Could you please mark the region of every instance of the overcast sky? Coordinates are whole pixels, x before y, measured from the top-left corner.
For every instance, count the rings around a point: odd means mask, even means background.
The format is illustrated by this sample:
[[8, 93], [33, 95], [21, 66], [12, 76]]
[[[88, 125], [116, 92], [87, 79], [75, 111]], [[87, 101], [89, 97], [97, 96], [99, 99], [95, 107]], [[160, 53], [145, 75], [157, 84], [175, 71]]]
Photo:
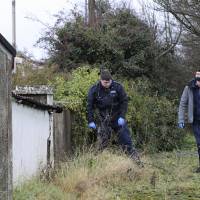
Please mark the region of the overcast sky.
[[[70, 14], [70, 9], [72, 9], [76, 3], [79, 9], [84, 9], [84, 4], [85, 0], [16, 0], [16, 18], [17, 36], [16, 34], [17, 40], [17, 46], [19, 50], [26, 50], [33, 55], [36, 59], [40, 59], [46, 57], [45, 51], [38, 48], [32, 47], [41, 35], [44, 30], [44, 26], [40, 23], [26, 18], [31, 16], [36, 17], [45, 23], [53, 25], [55, 20], [52, 15], [63, 9], [67, 10]], [[0, 33], [12, 44], [12, 0], [0, 0], [1, 4], [0, 9]], [[126, 0], [132, 3], [134, 7], [138, 7], [137, 0]], [[121, 0], [115, 0], [117, 2]]]

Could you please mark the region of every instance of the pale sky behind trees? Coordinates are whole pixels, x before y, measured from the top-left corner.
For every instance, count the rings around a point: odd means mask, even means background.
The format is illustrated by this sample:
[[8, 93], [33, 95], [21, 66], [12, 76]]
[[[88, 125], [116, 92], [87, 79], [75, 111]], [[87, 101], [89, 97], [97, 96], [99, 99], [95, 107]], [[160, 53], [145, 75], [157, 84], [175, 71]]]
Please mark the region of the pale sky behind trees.
[[[34, 47], [34, 45], [41, 35], [45, 28], [45, 26], [35, 20], [27, 19], [27, 17], [36, 18], [43, 22], [47, 24], [53, 25], [56, 19], [51, 15], [55, 14], [64, 9], [70, 14], [70, 10], [74, 8], [76, 3], [78, 10], [84, 10], [84, 6], [85, 0], [16, 0], [16, 37], [17, 49], [22, 51], [26, 51], [30, 54], [36, 59], [41, 59], [46, 57], [46, 53], [44, 50]], [[0, 0], [1, 4], [0, 9], [0, 33], [12, 44], [12, 0]], [[135, 10], [139, 9], [139, 0], [127, 0], [127, 3], [131, 3], [130, 4]], [[117, 5], [121, 0], [112, 0]]]

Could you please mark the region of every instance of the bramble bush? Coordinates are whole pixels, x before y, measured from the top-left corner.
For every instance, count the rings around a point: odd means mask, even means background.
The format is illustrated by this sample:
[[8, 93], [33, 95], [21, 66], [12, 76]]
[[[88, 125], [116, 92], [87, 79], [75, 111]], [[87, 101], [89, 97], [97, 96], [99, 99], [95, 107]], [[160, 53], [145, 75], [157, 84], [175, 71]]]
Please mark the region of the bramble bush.
[[[136, 146], [142, 147], [144, 149], [153, 152], [166, 150], [165, 151], [173, 150], [174, 148], [178, 148], [182, 144], [184, 137], [183, 131], [180, 131], [177, 127], [177, 106], [175, 101], [170, 101], [165, 97], [159, 97], [155, 95], [149, 96], [151, 95], [142, 95], [134, 89], [138, 86], [133, 83], [129, 83], [129, 86], [126, 86], [126, 90], [130, 98], [129, 103], [129, 107], [127, 115], [127, 119], [129, 123], [132, 135], [135, 141]], [[145, 83], [148, 85], [151, 83]], [[132, 88], [131, 90], [128, 88]]]
[[[150, 85], [150, 82], [141, 80], [136, 82], [130, 80], [128, 81], [122, 81], [122, 82], [129, 97], [129, 104], [127, 116], [127, 120], [130, 128], [132, 136], [137, 147], [140, 147], [146, 150], [151, 151], [173, 150], [181, 145], [184, 137], [183, 133], [176, 127], [177, 107], [174, 102], [170, 101], [164, 97], [159, 97], [155, 95], [151, 95], [146, 86]], [[98, 70], [89, 68], [88, 66], [78, 68], [72, 72], [71, 79], [66, 82], [63, 78], [57, 77], [54, 83], [55, 89], [55, 98], [60, 101], [69, 109], [74, 113], [73, 136], [73, 142], [76, 147], [85, 144], [85, 142], [89, 141], [91, 134], [87, 126], [86, 113], [87, 93], [89, 89], [98, 79]]]

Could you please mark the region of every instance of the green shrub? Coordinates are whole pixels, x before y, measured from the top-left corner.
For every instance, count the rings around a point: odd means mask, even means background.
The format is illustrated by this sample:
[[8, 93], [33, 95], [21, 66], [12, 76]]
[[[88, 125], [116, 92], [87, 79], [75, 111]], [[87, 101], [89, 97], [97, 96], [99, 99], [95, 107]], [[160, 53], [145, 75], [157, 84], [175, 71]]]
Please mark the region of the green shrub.
[[[136, 146], [142, 147], [144, 149], [155, 152], [156, 151], [167, 150], [172, 150], [178, 147], [182, 144], [184, 136], [183, 132], [177, 128], [177, 106], [174, 101], [170, 101], [164, 97], [153, 96], [147, 95], [141, 94], [134, 88], [138, 89], [138, 85], [134, 85], [134, 83], [128, 85], [125, 82], [126, 89], [130, 98], [129, 103], [129, 107], [127, 117], [130, 127], [132, 131], [132, 135], [135, 140]], [[151, 83], [146, 82], [147, 87]], [[139, 84], [142, 82], [138, 82]]]

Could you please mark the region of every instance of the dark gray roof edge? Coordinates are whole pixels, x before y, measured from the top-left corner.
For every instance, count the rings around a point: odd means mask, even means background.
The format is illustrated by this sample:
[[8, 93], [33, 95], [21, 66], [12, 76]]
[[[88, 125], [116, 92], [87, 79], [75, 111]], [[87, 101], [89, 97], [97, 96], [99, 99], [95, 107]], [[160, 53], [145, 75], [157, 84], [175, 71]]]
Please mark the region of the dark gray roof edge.
[[12, 97], [15, 98], [16, 102], [21, 104], [36, 108], [40, 109], [41, 110], [45, 110], [54, 112], [59, 113], [60, 113], [64, 110], [63, 109], [61, 106], [55, 105], [51, 105], [42, 103], [35, 100], [29, 97], [21, 96], [12, 92]]
[[3, 45], [12, 55], [14, 58], [16, 55], [16, 49], [6, 40], [4, 36], [0, 33], [0, 41]]

